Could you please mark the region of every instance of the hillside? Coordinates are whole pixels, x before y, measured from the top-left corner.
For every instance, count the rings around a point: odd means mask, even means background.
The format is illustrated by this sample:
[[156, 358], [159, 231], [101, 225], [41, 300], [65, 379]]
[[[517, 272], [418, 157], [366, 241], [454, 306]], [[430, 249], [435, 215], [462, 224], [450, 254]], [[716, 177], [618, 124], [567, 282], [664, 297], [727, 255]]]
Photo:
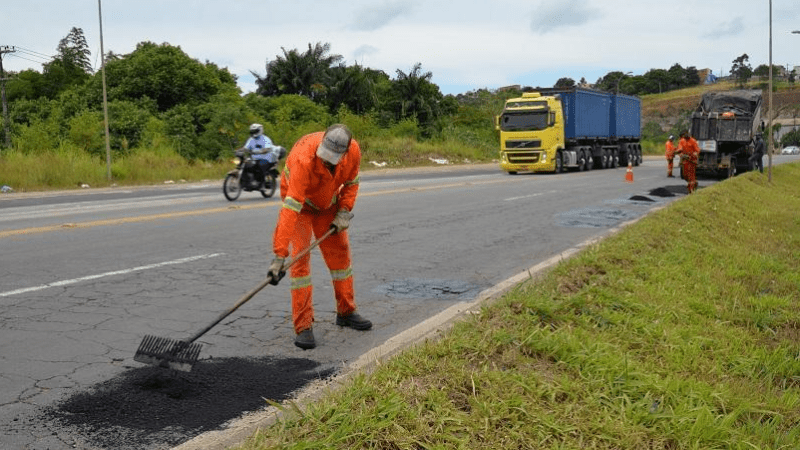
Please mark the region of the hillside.
[[[739, 89], [731, 82], [722, 82], [711, 85], [705, 85], [672, 91], [661, 94], [646, 95], [642, 97], [642, 113], [643, 125], [650, 122], [659, 123], [664, 130], [670, 128], [681, 120], [686, 118], [698, 104], [703, 93], [709, 91], [722, 91]], [[778, 116], [773, 119], [790, 121], [800, 116], [800, 85], [788, 85], [784, 83], [777, 86], [777, 91], [773, 93], [773, 100], [778, 111]], [[765, 89], [764, 107], [769, 108], [769, 100]], [[760, 89], [759, 84], [752, 84], [746, 89]]]

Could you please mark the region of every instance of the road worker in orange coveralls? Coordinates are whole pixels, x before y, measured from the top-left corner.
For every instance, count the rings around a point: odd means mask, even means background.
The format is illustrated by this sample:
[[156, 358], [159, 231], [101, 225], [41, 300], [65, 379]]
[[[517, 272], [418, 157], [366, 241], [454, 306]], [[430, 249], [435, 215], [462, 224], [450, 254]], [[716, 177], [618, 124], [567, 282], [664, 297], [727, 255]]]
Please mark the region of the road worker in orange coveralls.
[[[337, 313], [336, 325], [367, 331], [373, 324], [356, 312], [350, 250], [347, 231], [359, 188], [360, 147], [346, 126], [337, 123], [325, 131], [309, 134], [299, 139], [289, 153], [281, 179], [280, 193], [283, 200], [273, 238], [273, 251], [275, 255], [267, 274], [275, 285], [285, 273], [283, 268], [291, 244], [292, 256], [296, 255], [310, 245], [312, 234], [318, 238], [332, 228], [336, 231], [318, 245], [332, 278]], [[303, 349], [312, 349], [317, 345], [311, 327], [315, 319], [313, 311], [310, 254], [307, 254], [291, 267], [290, 276], [295, 345]]]
[[674, 144], [674, 136], [670, 135], [665, 145], [666, 150], [665, 155], [667, 162], [667, 177], [673, 177], [673, 162], [677, 148]]
[[681, 155], [681, 161], [683, 165], [683, 175], [688, 184], [687, 189], [689, 194], [693, 193], [697, 188], [696, 168], [699, 161], [700, 150], [697, 141], [689, 135], [688, 131], [683, 131], [680, 135], [679, 147], [677, 153]]

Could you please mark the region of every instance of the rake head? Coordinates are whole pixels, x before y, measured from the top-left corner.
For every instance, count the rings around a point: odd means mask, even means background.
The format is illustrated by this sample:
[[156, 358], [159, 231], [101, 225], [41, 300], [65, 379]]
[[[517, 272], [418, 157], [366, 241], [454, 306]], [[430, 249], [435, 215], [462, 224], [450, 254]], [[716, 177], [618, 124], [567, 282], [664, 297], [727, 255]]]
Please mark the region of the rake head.
[[192, 367], [197, 361], [202, 345], [197, 343], [190, 343], [183, 341], [146, 335], [142, 341], [134, 356], [135, 361], [186, 372], [191, 371]]

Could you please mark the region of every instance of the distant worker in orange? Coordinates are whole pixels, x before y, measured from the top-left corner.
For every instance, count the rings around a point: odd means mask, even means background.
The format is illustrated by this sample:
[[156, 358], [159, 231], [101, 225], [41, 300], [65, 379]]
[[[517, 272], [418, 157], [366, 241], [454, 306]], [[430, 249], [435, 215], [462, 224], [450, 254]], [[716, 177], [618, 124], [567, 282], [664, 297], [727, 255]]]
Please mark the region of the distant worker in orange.
[[684, 178], [688, 184], [687, 189], [689, 194], [693, 193], [697, 188], [696, 168], [698, 164], [700, 151], [697, 141], [689, 135], [688, 131], [684, 130], [680, 135], [679, 147], [677, 153], [681, 155], [681, 159]]
[[[337, 325], [358, 330], [369, 330], [373, 324], [356, 312], [350, 250], [347, 230], [359, 188], [360, 147], [346, 126], [336, 123], [323, 132], [311, 133], [300, 138], [289, 152], [281, 180], [280, 194], [283, 200], [273, 238], [274, 258], [267, 272], [275, 285], [284, 274], [284, 265], [291, 244], [292, 255], [296, 255], [310, 245], [312, 234], [318, 238], [334, 227], [335, 232], [318, 245], [332, 278], [337, 313], [335, 321]], [[312, 349], [317, 345], [311, 327], [315, 319], [313, 310], [310, 254], [307, 254], [290, 268], [293, 323], [296, 335], [294, 344], [303, 349]]]
[[665, 144], [665, 148], [666, 150], [665, 155], [667, 162], [667, 177], [673, 177], [673, 162], [677, 148], [674, 144], [674, 136], [671, 134]]

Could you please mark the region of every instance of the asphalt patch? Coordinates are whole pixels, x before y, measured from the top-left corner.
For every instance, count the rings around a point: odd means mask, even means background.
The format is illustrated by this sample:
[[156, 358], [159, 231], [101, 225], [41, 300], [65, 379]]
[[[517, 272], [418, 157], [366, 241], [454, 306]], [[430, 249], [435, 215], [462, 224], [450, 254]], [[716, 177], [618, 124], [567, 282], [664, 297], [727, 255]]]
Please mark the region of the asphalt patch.
[[373, 292], [385, 295], [391, 298], [408, 299], [467, 299], [474, 298], [479, 291], [479, 286], [459, 280], [428, 279], [414, 278], [405, 278], [388, 283], [374, 288]]
[[652, 202], [656, 201], [646, 196], [639, 195], [635, 195], [629, 198], [629, 200], [635, 201], [640, 201]]
[[674, 193], [667, 188], [663, 187], [662, 187], [651, 190], [648, 195], [665, 198], [663, 197], [674, 197], [675, 195]]
[[603, 228], [615, 226], [623, 221], [638, 217], [641, 213], [634, 211], [619, 209], [589, 208], [582, 208], [561, 213], [556, 216], [556, 223], [560, 226], [586, 228]]
[[151, 366], [129, 370], [115, 378], [94, 386], [86, 391], [75, 394], [45, 410], [44, 418], [57, 429], [79, 436], [94, 447], [103, 448], [148, 450], [173, 447], [205, 432], [223, 428], [224, 424], [248, 412], [259, 411], [268, 406], [266, 399], [279, 402], [290, 398], [291, 394], [314, 380], [329, 378], [336, 372], [332, 367], [322, 368], [318, 362], [299, 358], [225, 358], [199, 361], [189, 373]]

